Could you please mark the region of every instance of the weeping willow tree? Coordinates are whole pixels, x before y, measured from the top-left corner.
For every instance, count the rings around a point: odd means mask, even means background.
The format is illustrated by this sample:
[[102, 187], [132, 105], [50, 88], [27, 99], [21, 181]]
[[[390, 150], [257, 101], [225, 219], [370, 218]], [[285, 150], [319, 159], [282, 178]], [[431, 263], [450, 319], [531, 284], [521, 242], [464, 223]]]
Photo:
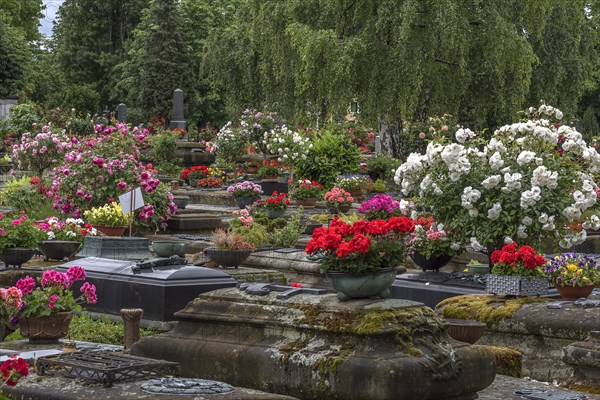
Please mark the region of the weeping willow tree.
[[[362, 119], [377, 125], [391, 154], [398, 154], [400, 131], [405, 120], [424, 120], [429, 116], [448, 113], [456, 116], [460, 122], [476, 127], [492, 126], [506, 122], [529, 100], [537, 103], [541, 99], [558, 100], [553, 104], [575, 106], [587, 71], [590, 67], [585, 49], [591, 41], [586, 18], [586, 1], [528, 0], [242, 0], [234, 23], [228, 28], [209, 37], [205, 50], [204, 67], [213, 82], [224, 90], [229, 112], [236, 113], [248, 106], [276, 109], [288, 118], [300, 118], [309, 115], [329, 120], [343, 114], [350, 100], [356, 98], [360, 102]], [[565, 78], [576, 74], [577, 80], [571, 86]]]

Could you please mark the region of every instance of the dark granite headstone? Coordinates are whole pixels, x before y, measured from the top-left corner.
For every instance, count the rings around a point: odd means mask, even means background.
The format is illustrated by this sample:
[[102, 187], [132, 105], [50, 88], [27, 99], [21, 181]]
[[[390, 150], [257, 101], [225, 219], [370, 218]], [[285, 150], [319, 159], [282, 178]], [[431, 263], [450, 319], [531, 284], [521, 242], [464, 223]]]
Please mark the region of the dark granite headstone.
[[[120, 310], [124, 308], [142, 308], [144, 312], [144, 319], [159, 321], [171, 321], [175, 319], [174, 313], [182, 309], [199, 294], [217, 289], [236, 286], [237, 282], [230, 276], [222, 271], [183, 264], [171, 265], [168, 259], [155, 259], [156, 262], [139, 262], [90, 257], [70, 262], [57, 267], [58, 271], [64, 272], [71, 266], [79, 266], [84, 267], [87, 273], [87, 281], [97, 286], [98, 303], [85, 306], [88, 310], [116, 315], [120, 315]], [[79, 287], [75, 284], [75, 292], [78, 293]]]
[[173, 101], [172, 116], [170, 124], [171, 129], [177, 128], [186, 129], [186, 123], [184, 117], [184, 92], [180, 89], [175, 89], [173, 95]]
[[117, 120], [122, 123], [126, 123], [126, 110], [127, 108], [125, 104], [124, 103], [120, 103], [118, 106], [117, 111]]

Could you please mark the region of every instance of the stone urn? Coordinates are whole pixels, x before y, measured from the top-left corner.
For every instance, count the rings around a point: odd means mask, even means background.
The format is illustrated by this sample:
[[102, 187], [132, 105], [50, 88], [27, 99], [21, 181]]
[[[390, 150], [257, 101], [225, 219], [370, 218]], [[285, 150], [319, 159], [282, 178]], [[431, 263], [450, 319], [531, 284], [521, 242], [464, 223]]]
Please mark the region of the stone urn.
[[259, 200], [260, 198], [259, 196], [251, 197], [247, 197], [243, 196], [245, 197], [236, 197], [234, 198], [236, 203], [240, 209], [243, 209], [251, 205], [255, 202]]
[[152, 248], [154, 252], [157, 256], [162, 257], [169, 257], [175, 255], [177, 255], [184, 258], [190, 244], [186, 242], [176, 241], [152, 241]]
[[81, 246], [81, 243], [77, 241], [66, 241], [52, 240], [48, 240], [40, 243], [38, 245], [39, 250], [44, 254], [44, 261], [51, 259], [63, 261], [67, 261], [78, 251]]
[[20, 268], [22, 264], [28, 262], [35, 254], [36, 250], [32, 249], [24, 248], [20, 248], [8, 248], [4, 249], [2, 253], [0, 253], [0, 260], [5, 263], [5, 267], [16, 266], [14, 267]]
[[190, 201], [190, 196], [178, 195], [173, 197], [173, 202], [177, 207], [179, 209], [185, 209], [187, 205], [188, 205]]
[[231, 267], [235, 267], [236, 269], [249, 257], [253, 250], [222, 250], [214, 247], [210, 247], [204, 250], [207, 257], [212, 261], [221, 266], [226, 268]]
[[328, 209], [331, 214], [335, 214], [344, 213], [348, 212], [351, 208], [351, 204], [335, 204], [333, 205], [328, 205]]
[[326, 276], [332, 286], [337, 292], [337, 296], [340, 301], [346, 301], [351, 299], [372, 297], [387, 298], [390, 294], [389, 288], [394, 282], [397, 272], [397, 268], [387, 268], [376, 271], [359, 273], [337, 272], [328, 272]]
[[285, 214], [285, 210], [279, 209], [267, 209], [267, 216], [269, 219], [273, 219], [282, 218]]
[[28, 338], [30, 342], [46, 343], [57, 342], [59, 338], [67, 336], [72, 316], [71, 312], [60, 312], [47, 316], [31, 317], [19, 317], [19, 326], [21, 335]]

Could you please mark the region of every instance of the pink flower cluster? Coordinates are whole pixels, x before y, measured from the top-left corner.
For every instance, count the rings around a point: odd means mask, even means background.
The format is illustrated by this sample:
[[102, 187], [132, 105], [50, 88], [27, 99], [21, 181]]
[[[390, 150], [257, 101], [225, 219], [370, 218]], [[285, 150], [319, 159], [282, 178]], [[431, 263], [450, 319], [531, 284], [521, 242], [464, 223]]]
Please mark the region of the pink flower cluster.
[[18, 288], [14, 287], [7, 288], [9, 289], [0, 288], [0, 300], [3, 307], [14, 310], [20, 310], [23, 304], [23, 299], [22, 301], [23, 294]]
[[342, 203], [351, 204], [354, 200], [350, 193], [343, 189], [333, 187], [330, 192], [327, 192], [324, 197], [324, 200], [328, 202], [344, 204]]
[[68, 289], [71, 285], [71, 281], [67, 274], [63, 273], [53, 270], [47, 270], [42, 273], [41, 286], [46, 287], [53, 286], [64, 289]]
[[85, 282], [82, 286], [80, 290], [85, 296], [87, 304], [88, 303], [95, 304], [97, 301], [96, 291], [96, 287], [88, 282]]
[[15, 286], [21, 291], [23, 295], [26, 295], [32, 292], [35, 287], [36, 283], [34, 279], [32, 277], [28, 276], [26, 277], [18, 280]]
[[242, 209], [244, 210], [237, 210], [233, 212], [233, 215], [237, 217], [238, 221], [240, 221], [244, 226], [248, 227], [252, 226], [254, 221], [252, 217], [247, 209]]

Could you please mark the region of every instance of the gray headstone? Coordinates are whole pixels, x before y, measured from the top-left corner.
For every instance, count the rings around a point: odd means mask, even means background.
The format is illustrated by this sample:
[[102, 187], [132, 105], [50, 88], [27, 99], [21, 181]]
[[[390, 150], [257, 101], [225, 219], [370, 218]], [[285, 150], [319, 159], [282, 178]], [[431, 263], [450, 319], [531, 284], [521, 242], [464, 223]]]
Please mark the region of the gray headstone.
[[127, 108], [125, 104], [124, 103], [120, 103], [118, 106], [117, 111], [117, 120], [122, 123], [126, 123], [126, 110]]
[[180, 89], [175, 89], [173, 95], [173, 103], [172, 116], [170, 124], [171, 129], [177, 128], [186, 129], [186, 123], [184, 119], [184, 114], [183, 110], [184, 104], [184, 92]]
[[375, 152], [376, 154], [380, 154], [381, 152], [381, 138], [378, 134], [376, 137], [375, 135]]
[[0, 100], [0, 120], [4, 119], [5, 120], [10, 118], [10, 116], [9, 111], [11, 107], [17, 104], [18, 104], [19, 97], [17, 96], [8, 96], [7, 98], [1, 99]]

